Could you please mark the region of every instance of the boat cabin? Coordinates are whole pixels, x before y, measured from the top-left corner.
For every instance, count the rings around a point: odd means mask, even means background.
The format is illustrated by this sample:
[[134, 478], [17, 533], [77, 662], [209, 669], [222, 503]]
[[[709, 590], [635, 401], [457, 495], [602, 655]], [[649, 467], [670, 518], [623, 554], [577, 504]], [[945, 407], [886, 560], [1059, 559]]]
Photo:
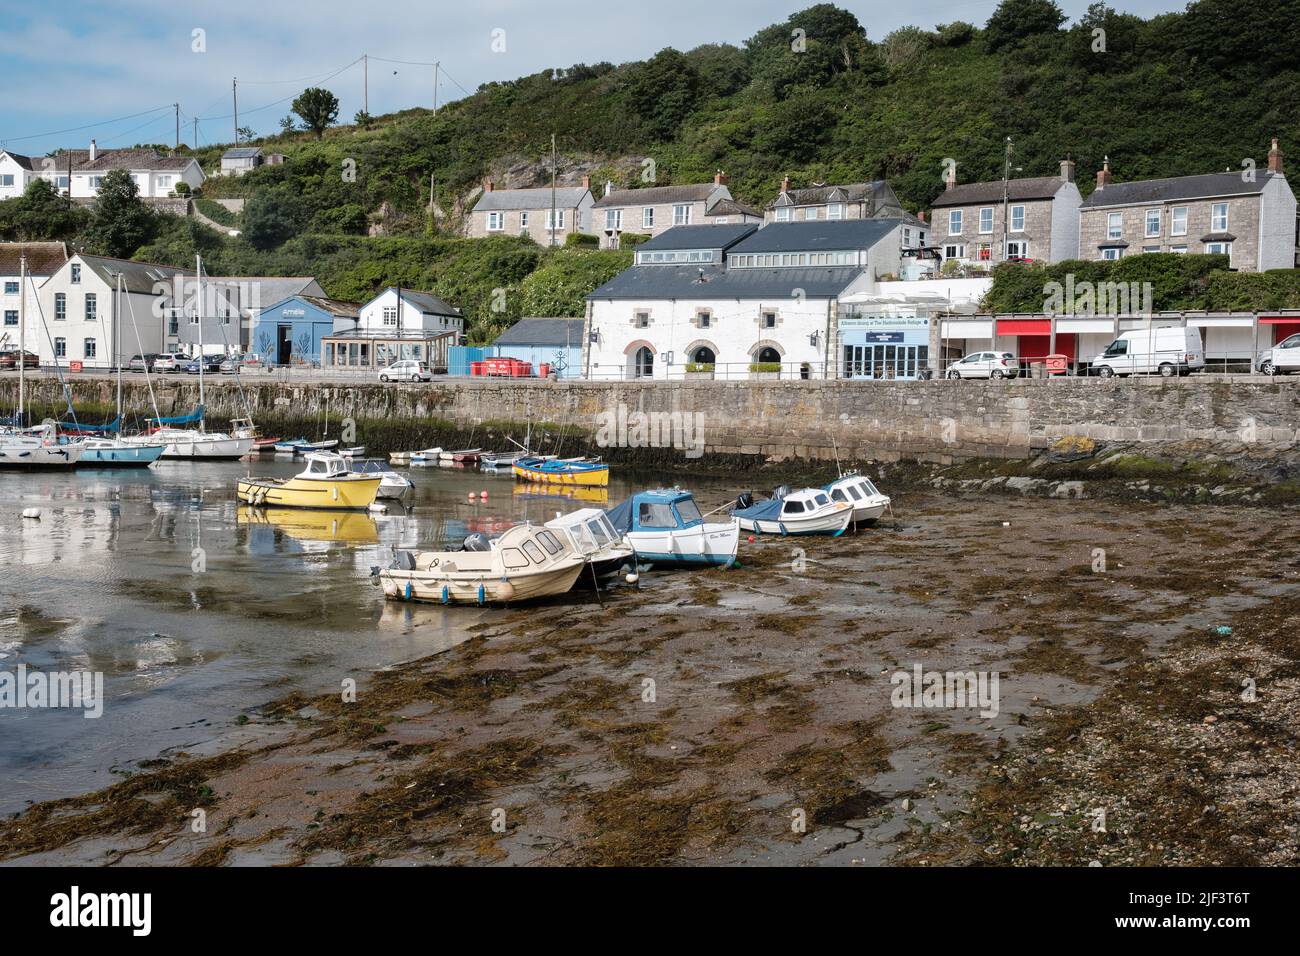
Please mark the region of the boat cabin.
[[538, 571], [572, 558], [574, 553], [570, 545], [546, 528], [524, 524], [513, 526], [492, 541], [488, 551], [422, 552], [415, 554], [413, 570], [424, 571], [436, 569], [446, 572], [478, 572], [496, 574], [525, 571]]
[[856, 505], [864, 503], [873, 498], [884, 497], [869, 479], [862, 475], [854, 473], [850, 473], [827, 485], [826, 489], [830, 494], [832, 500], [845, 502]]
[[647, 530], [685, 529], [703, 523], [703, 517], [691, 493], [677, 488], [669, 489], [659, 489], [637, 493], [608, 512], [608, 518], [613, 527], [624, 533]]
[[547, 527], [566, 536], [577, 553], [586, 556], [597, 553], [620, 543], [622, 537], [615, 529], [604, 511], [596, 508], [585, 508], [557, 518], [547, 523]]
[[334, 453], [324, 452], [313, 452], [306, 455], [307, 468], [298, 476], [302, 478], [323, 479], [345, 477], [351, 473], [346, 459], [342, 456]]
[[830, 499], [825, 491], [805, 489], [788, 493], [783, 499], [780, 512], [783, 517], [789, 516], [809, 514], [824, 508], [830, 504]]
[[381, 459], [359, 458], [352, 458], [351, 463], [351, 472], [361, 474], [386, 474], [392, 471], [391, 466]]

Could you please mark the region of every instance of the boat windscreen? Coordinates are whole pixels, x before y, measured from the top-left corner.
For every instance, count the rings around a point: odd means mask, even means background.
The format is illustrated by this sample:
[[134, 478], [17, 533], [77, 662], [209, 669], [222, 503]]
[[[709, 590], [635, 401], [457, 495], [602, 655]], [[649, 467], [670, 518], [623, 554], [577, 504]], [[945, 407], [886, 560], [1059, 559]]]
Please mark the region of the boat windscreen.
[[608, 527], [608, 522], [599, 518], [594, 518], [589, 521], [586, 524], [598, 547], [603, 547], [613, 540], [612, 529]]
[[696, 521], [702, 521], [702, 516], [697, 504], [693, 498], [685, 498], [676, 502], [676, 508], [683, 522], [688, 525]]

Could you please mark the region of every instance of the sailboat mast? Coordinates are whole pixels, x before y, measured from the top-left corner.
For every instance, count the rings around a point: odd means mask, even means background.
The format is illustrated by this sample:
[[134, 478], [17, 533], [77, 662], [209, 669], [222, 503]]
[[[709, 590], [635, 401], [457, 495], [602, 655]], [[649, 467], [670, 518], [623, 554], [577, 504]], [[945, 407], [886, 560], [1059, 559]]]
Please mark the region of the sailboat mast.
[[[203, 346], [203, 300], [201, 255], [196, 254], [196, 303], [195, 307], [198, 318], [198, 349], [200, 404], [201, 409], [205, 404]], [[202, 416], [199, 423], [200, 431], [205, 431], [205, 416]]]
[[19, 350], [18, 357], [19, 379], [18, 404], [18, 425], [20, 429], [25, 426], [25, 413], [24, 409], [25, 395], [25, 300], [27, 292], [26, 287], [26, 259], [25, 252], [20, 256], [20, 291], [18, 308], [19, 314]]
[[120, 312], [122, 277], [122, 273], [118, 272], [116, 278], [116, 284], [112, 318], [113, 324], [113, 354], [117, 369], [116, 397], [117, 437], [121, 437], [121, 426], [123, 389], [120, 344]]

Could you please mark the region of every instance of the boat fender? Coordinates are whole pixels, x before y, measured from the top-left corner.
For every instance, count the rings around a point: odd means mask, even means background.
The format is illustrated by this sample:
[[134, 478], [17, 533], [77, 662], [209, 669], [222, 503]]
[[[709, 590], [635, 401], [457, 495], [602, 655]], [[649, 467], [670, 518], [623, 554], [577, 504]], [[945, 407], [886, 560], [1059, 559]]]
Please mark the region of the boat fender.
[[449, 587], [445, 584], [442, 589], [441, 596], [442, 603], [445, 605], [450, 603]]
[[331, 491], [332, 489], [332, 497], [334, 501], [339, 501], [339, 493], [337, 485], [333, 485]]
[[785, 536], [789, 535], [783, 523], [778, 521], [778, 527], [781, 535]]
[[412, 600], [413, 592], [412, 582], [408, 580], [405, 585], [404, 593], [405, 599], [408, 602]]
[[22, 515], [23, 519], [28, 519], [41, 520], [41, 513], [39, 508], [28, 508], [23, 510]]
[[477, 597], [478, 603], [481, 607], [485, 602], [485, 588], [481, 583], [478, 588]]

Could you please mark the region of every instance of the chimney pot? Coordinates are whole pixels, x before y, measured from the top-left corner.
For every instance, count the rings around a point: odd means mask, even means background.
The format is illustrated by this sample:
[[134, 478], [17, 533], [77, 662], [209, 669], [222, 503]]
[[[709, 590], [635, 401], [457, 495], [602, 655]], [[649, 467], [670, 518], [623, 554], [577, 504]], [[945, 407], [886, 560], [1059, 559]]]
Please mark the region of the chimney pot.
[[484, 179], [484, 188], [485, 192], [492, 192], [494, 188], [494, 181], [490, 178]]
[[1096, 186], [1099, 190], [1103, 188], [1112, 181], [1112, 176], [1109, 165], [1108, 155], [1104, 160], [1102, 169], [1098, 171], [1096, 178]]
[[788, 193], [790, 184], [790, 181], [788, 176], [783, 177], [780, 191], [783, 193]]
[[918, 212], [917, 217], [922, 223], [926, 223], [926, 211], [922, 210]]
[[1066, 182], [1073, 182], [1075, 178], [1075, 164], [1073, 160], [1068, 159], [1060, 161], [1061, 179]]
[[97, 157], [97, 145], [96, 140], [92, 138], [90, 142], [89, 155], [88, 157], [90, 162], [94, 162]]
[[955, 165], [949, 165], [945, 177], [945, 191], [949, 191], [955, 188], [956, 182], [956, 174]]
[[607, 196], [612, 192], [612, 180], [607, 180], [604, 187], [604, 195]]
[[719, 169], [715, 174], [714, 181], [717, 186], [726, 186], [729, 182], [729, 178], [726, 173]]
[[1283, 154], [1278, 145], [1278, 141], [1277, 137], [1273, 137], [1271, 141], [1271, 145], [1268, 156], [1268, 168], [1272, 173], [1280, 175], [1283, 174]]
[[584, 189], [590, 189], [590, 175], [584, 175], [581, 179], [581, 184]]

